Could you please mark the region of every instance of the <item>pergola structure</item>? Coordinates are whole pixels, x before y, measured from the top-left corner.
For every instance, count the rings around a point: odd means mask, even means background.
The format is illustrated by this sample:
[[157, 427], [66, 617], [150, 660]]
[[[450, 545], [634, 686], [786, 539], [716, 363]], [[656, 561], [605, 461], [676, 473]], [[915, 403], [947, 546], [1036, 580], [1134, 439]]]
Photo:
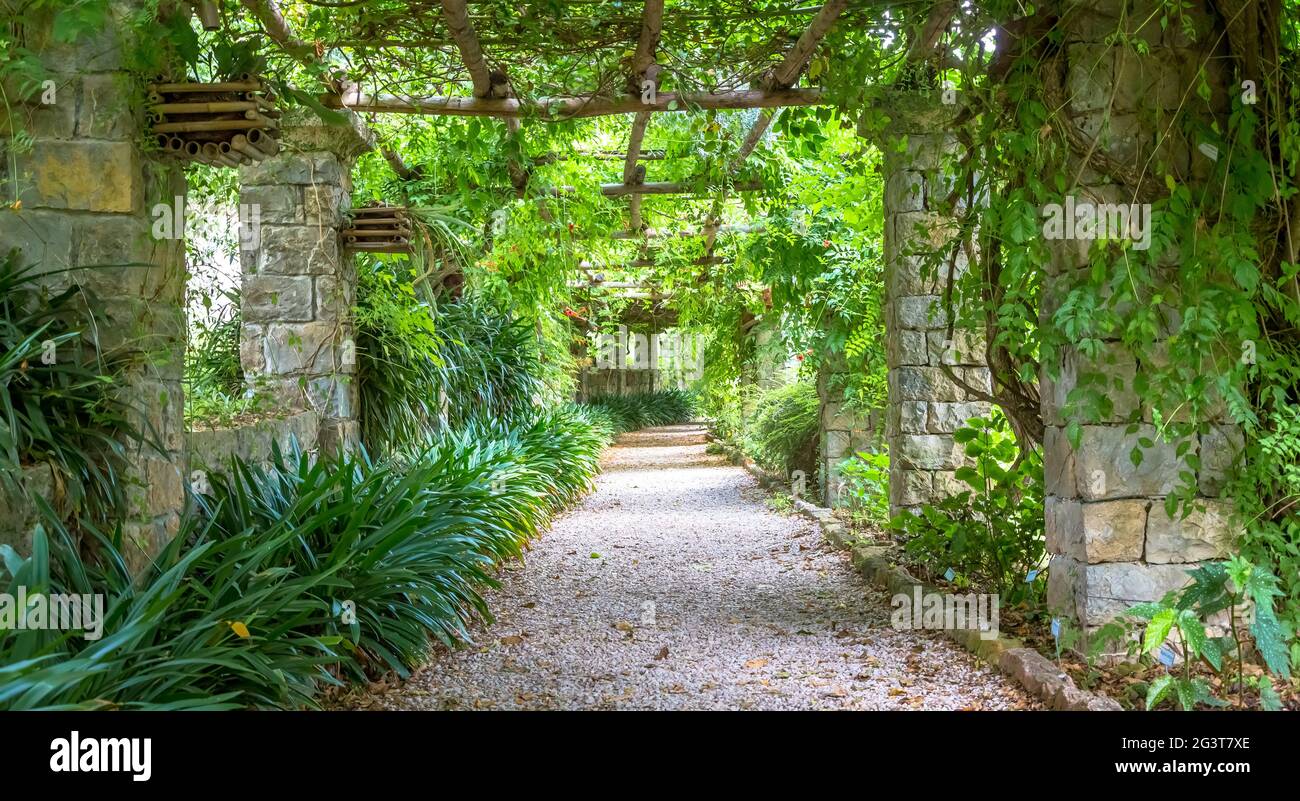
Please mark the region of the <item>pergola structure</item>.
[[[1131, 385], [1141, 366], [1115, 342], [1103, 343], [1120, 367], [1095, 364], [1099, 355], [1066, 341], [1049, 363], [1018, 374], [984, 330], [955, 331], [952, 282], [979, 257], [953, 246], [939, 274], [923, 269], [922, 254], [963, 240], [948, 233], [974, 227], [949, 200], [953, 163], [979, 146], [961, 139], [979, 108], [940, 104], [932, 80], [916, 90], [881, 86], [890, 120], [884, 131], [860, 129], [881, 151], [885, 339], [888, 394], [884, 411], [892, 511], [915, 510], [957, 488], [965, 454], [953, 434], [968, 420], [987, 413], [991, 403], [1033, 411], [1046, 474], [1045, 526], [1054, 600], [1089, 626], [1101, 624], [1127, 601], [1157, 599], [1184, 579], [1187, 568], [1218, 556], [1232, 534], [1221, 459], [1193, 465], [1160, 436]], [[718, 0], [705, 20], [666, 12], [662, 0], [646, 2], [635, 17], [601, 3], [556, 4], [560, 14], [583, 8], [579, 25], [546, 33], [543, 21], [505, 2], [317, 0], [339, 32], [335, 41], [305, 41], [270, 0], [242, 0], [268, 38], [331, 88], [327, 104], [354, 112], [498, 117], [516, 141], [524, 127], [614, 114], [632, 117], [620, 180], [599, 186], [600, 195], [629, 198], [627, 223], [617, 237], [648, 242], [646, 196], [713, 193], [711, 209], [691, 230], [705, 242], [699, 266], [715, 265], [720, 234], [754, 234], [758, 222], [732, 229], [721, 222], [726, 195], [760, 188], [744, 168], [782, 108], [829, 102], [816, 88], [798, 85], [828, 34], [879, 15], [888, 4], [845, 0], [730, 19]], [[147, 366], [126, 390], [160, 431], [166, 451], [137, 465], [144, 493], [125, 533], [145, 553], [177, 531], [186, 475], [181, 416], [185, 254], [180, 240], [149, 237], [152, 204], [186, 195], [182, 164], [143, 147], [144, 108], [126, 89], [134, 76], [118, 45], [109, 37], [58, 51], [57, 68], [81, 100], [35, 117], [30, 152], [10, 153], [18, 171], [38, 175], [0, 226], [26, 259], [47, 263], [53, 276], [77, 271], [127, 329], [148, 336], [172, 357]], [[325, 125], [317, 114], [286, 108], [279, 126], [287, 147], [240, 172], [241, 202], [262, 207], [262, 243], [243, 265], [241, 362], [246, 372], [270, 378], [283, 402], [320, 414], [321, 447], [358, 440], [354, 354], [348, 351], [357, 276], [342, 243], [356, 159], [375, 145], [356, 113], [344, 114], [350, 125]], [[1129, 54], [1144, 76], [1139, 86], [1123, 60], [1110, 58], [1115, 32], [1149, 17], [1111, 14], [1111, 4], [1079, 0], [1063, 19], [1029, 19], [1060, 30], [1044, 55], [1038, 30], [999, 19], [997, 55], [981, 51], [976, 63], [997, 87], [1018, 48], [1043, 70], [1044, 139], [1055, 136], [1081, 193], [1108, 201], [1135, 189], [1142, 198], [1166, 185], [1143, 165], [1153, 141], [1169, 164], [1190, 166], [1166, 178], [1194, 185], [1205, 151], [1154, 126], [1141, 112], [1151, 107], [1210, 126], [1224, 116], [1218, 107], [1187, 109], [1187, 65], [1224, 63], [1221, 40], [1187, 41], [1165, 31], [1150, 54]], [[647, 165], [663, 166], [672, 154], [642, 152], [655, 114], [731, 109], [759, 112], [738, 146], [706, 175], [647, 181]], [[1048, 320], [1087, 259], [1076, 241], [1047, 241], [1040, 312]], [[933, 1], [899, 58], [929, 67], [945, 63], [935, 48], [956, 13], [977, 5]], [[1070, 420], [1065, 407], [1088, 373], [1127, 376], [1112, 413], [1082, 423]], [[831, 466], [851, 452], [856, 422], [838, 399], [822, 396], [823, 465]], [[514, 192], [552, 215], [567, 189], [531, 186], [534, 162], [519, 154], [507, 167]], [[520, 86], [531, 70], [501, 68], [533, 59], [564, 73], [568, 64], [589, 65], [584, 93], [562, 85]], [[1164, 504], [1184, 472], [1207, 513], [1191, 523], [1173, 518]], [[707, 78], [673, 61], [675, 38], [696, 54], [717, 47], [722, 74]], [[1190, 447], [1223, 456], [1241, 433], [1221, 415]], [[1233, 59], [1249, 63], [1254, 39], [1234, 25], [1226, 41]], [[1227, 98], [1228, 74], [1210, 74], [1212, 100]], [[753, 29], [738, 52], [724, 44], [741, 22]], [[106, 263], [129, 265], [110, 282], [91, 268]], [[352, 55], [347, 79], [338, 74], [340, 47]], [[392, 85], [393, 65], [420, 87]], [[1142, 441], [1153, 442], [1140, 465], [1129, 456]], [[402, 175], [401, 154], [389, 147], [387, 159]], [[1016, 385], [1025, 374], [1039, 377], [1029, 391]], [[674, 75], [674, 92], [660, 92], [666, 73]], [[513, 30], [529, 32], [526, 54]]]
[[[627, 229], [614, 235], [616, 239], [651, 239], [659, 236], [642, 222], [642, 198], [646, 195], [695, 194], [701, 189], [697, 181], [647, 182], [644, 161], [661, 159], [663, 154], [642, 154], [642, 143], [654, 113], [757, 109], [761, 111], [726, 167], [727, 184], [696, 232], [677, 234], [705, 237], [703, 265], [715, 263], [713, 255], [719, 233], [747, 234], [763, 231], [760, 225], [722, 225], [721, 215], [726, 192], [748, 192], [763, 189], [759, 180], [734, 180], [783, 108], [824, 104], [823, 92], [816, 88], [795, 86], [823, 39], [850, 6], [849, 0], [828, 0], [821, 6], [797, 10], [812, 16], [796, 40], [783, 53], [780, 62], [743, 87], [703, 92], [659, 92], [661, 66], [657, 58], [664, 26], [664, 0], [644, 2], [626, 83], [611, 93], [597, 89], [586, 95], [526, 98], [516, 96], [504, 68], [491, 66], [466, 0], [440, 0], [440, 22], [447, 38], [400, 43], [402, 47], [454, 46], [473, 91], [470, 97], [453, 95], [419, 96], [366, 90], [360, 83], [340, 78], [335, 81], [336, 93], [325, 98], [326, 105], [369, 113], [494, 117], [503, 120], [507, 136], [519, 136], [523, 122], [554, 122], [610, 115], [632, 115], [621, 182], [600, 185], [603, 196], [628, 198]], [[291, 55], [308, 63], [320, 64], [314, 50], [299, 41], [272, 0], [242, 0], [272, 38]], [[512, 159], [508, 166], [511, 184], [521, 197], [527, 193], [531, 167]], [[400, 173], [404, 167], [399, 156], [386, 148], [385, 154]], [[399, 42], [381, 42], [383, 48], [398, 47]], [[563, 186], [546, 194], [560, 194], [570, 189]]]

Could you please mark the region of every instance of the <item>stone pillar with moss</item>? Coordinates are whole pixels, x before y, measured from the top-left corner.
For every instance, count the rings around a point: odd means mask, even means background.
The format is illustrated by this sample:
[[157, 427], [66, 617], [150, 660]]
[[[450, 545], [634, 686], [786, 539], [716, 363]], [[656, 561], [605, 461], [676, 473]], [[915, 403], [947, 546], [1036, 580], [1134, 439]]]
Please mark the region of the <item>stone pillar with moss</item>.
[[[978, 398], [991, 392], [991, 376], [985, 361], [981, 335], [955, 327], [950, 339], [945, 291], [950, 270], [946, 252], [956, 224], [941, 211], [950, 182], [944, 180], [945, 160], [955, 151], [955, 139], [949, 131], [955, 106], [944, 104], [940, 91], [920, 94], [899, 93], [890, 97], [888, 125], [875, 137], [882, 150], [885, 183], [884, 208], [888, 390], [886, 433], [890, 457], [890, 514], [915, 508], [961, 489], [953, 474], [965, 459], [962, 448], [951, 435], [971, 417], [988, 414], [989, 405]], [[966, 256], [959, 252], [952, 269], [959, 277], [966, 267]]]
[[[31, 12], [21, 28], [25, 43], [47, 73], [31, 94], [24, 95], [13, 78], [3, 87], [9, 108], [0, 108], [0, 178], [5, 202], [0, 205], [0, 246], [17, 249], [21, 262], [38, 266], [50, 290], [77, 287], [96, 320], [93, 335], [105, 351], [124, 347], [135, 354], [125, 375], [115, 376], [111, 390], [132, 407], [132, 427], [147, 434], [152, 445], [129, 444], [122, 481], [127, 489], [126, 509], [109, 510], [122, 524], [125, 558], [138, 570], [177, 532], [184, 503], [182, 366], [185, 336], [183, 227], [174, 224], [182, 218], [186, 191], [182, 167], [158, 160], [144, 132], [144, 91], [126, 65], [132, 62], [134, 48], [149, 47], [127, 22], [134, 3], [109, 4], [109, 23], [68, 43], [55, 36], [49, 10]], [[32, 517], [17, 521], [21, 529], [4, 535], [24, 547], [30, 544]], [[67, 487], [68, 477], [52, 477], [50, 492], [58, 507], [59, 486]]]
[[[1188, 582], [1187, 571], [1201, 561], [1226, 556], [1235, 533], [1231, 505], [1221, 497], [1225, 471], [1241, 447], [1240, 431], [1226, 422], [1223, 404], [1210, 403], [1196, 412], [1201, 431], [1171, 442], [1159, 430], [1172, 420], [1187, 421], [1186, 409], [1164, 417], [1138, 396], [1164, 364], [1168, 343], [1181, 326], [1175, 306], [1181, 289], [1171, 282], [1157, 290], [1169, 303], [1154, 307], [1154, 345], [1137, 355], [1120, 341], [1121, 330], [1091, 332], [1084, 347], [1068, 341], [1044, 362], [1040, 384], [1044, 435], [1046, 545], [1051, 558], [1047, 600], [1053, 611], [1091, 629], [1108, 622], [1134, 603], [1155, 600]], [[1184, 138], [1180, 119], [1204, 66], [1214, 93], [1211, 104], [1226, 109], [1214, 46], [1191, 42], [1178, 24], [1162, 28], [1156, 3], [1140, 3], [1137, 11], [1120, 2], [1066, 4], [1060, 71], [1064, 95], [1057, 124], [1074, 126], [1083, 142], [1096, 138], [1096, 147], [1073, 146], [1065, 174], [1078, 179], [1061, 200], [1074, 206], [1147, 202], [1113, 172], [1154, 175], [1163, 194], [1167, 182], [1195, 182], [1207, 172], [1205, 157]], [[1061, 314], [1071, 314], [1066, 301], [1100, 297], [1100, 310], [1087, 316], [1131, 316], [1133, 301], [1111, 302], [1109, 287], [1087, 286], [1098, 271], [1126, 270], [1121, 244], [1077, 236], [1053, 238], [1040, 311], [1045, 329]], [[1167, 500], [1181, 493], [1191, 504], [1170, 516]], [[1121, 41], [1140, 42], [1146, 53], [1113, 42], [1118, 31]], [[1146, 260], [1141, 250], [1132, 250], [1130, 258]]]
[[257, 241], [241, 254], [242, 331], [241, 362], [253, 388], [270, 394], [278, 409], [316, 411], [321, 421], [319, 441], [323, 449], [345, 448], [359, 442], [355, 346], [351, 310], [355, 299], [356, 271], [353, 259], [343, 251], [339, 234], [350, 206], [351, 170], [357, 157], [373, 146], [373, 137], [354, 114], [342, 111], [343, 124], [328, 122], [309, 111], [295, 110], [284, 113], [280, 154], [253, 165], [240, 168], [241, 204], [257, 223]]

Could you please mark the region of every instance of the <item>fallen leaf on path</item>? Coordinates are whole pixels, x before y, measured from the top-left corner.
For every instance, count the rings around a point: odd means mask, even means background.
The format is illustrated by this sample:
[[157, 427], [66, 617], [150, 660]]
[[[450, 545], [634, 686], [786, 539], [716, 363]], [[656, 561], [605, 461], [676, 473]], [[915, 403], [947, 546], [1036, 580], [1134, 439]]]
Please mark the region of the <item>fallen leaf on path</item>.
[[753, 670], [762, 668], [768, 664], [769, 660], [765, 658], [758, 658], [747, 661], [744, 665], [745, 669]]
[[655, 656], [655, 660], [664, 660], [668, 658], [669, 654], [669, 650], [667, 646], [663, 646], [658, 652]]

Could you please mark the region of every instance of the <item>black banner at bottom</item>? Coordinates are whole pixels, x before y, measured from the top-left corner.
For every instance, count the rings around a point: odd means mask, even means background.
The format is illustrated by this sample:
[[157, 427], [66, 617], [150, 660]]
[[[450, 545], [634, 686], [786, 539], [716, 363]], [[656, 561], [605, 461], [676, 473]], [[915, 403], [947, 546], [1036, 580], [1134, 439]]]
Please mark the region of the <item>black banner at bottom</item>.
[[1175, 779], [1214, 784], [1237, 777], [1281, 779], [1295, 774], [1293, 719], [1284, 713], [1107, 714], [1088, 713], [245, 713], [218, 714], [70, 713], [11, 713], [0, 716], [0, 744], [6, 784], [38, 779], [44, 788], [111, 785], [127, 792], [232, 787], [341, 790], [430, 786], [431, 790], [450, 790], [466, 777], [485, 777], [499, 791], [516, 782], [531, 790], [586, 786], [604, 780], [626, 789], [698, 785], [724, 776], [732, 789], [755, 782], [762, 788], [782, 773], [805, 789], [851, 779], [839, 769], [857, 766], [931, 788], [974, 789], [966, 780], [977, 778], [1043, 787], [1030, 776], [1122, 787]]

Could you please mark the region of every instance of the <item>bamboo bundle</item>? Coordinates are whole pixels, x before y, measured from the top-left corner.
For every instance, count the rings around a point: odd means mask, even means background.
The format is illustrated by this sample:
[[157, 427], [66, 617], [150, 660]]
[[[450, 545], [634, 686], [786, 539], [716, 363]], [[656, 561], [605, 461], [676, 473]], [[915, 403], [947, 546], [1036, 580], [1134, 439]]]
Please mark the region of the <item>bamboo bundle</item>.
[[364, 252], [411, 253], [410, 242], [412, 234], [412, 225], [409, 211], [404, 207], [377, 205], [353, 209], [351, 213], [351, 223], [341, 233], [345, 247], [354, 251]]
[[246, 74], [229, 81], [210, 83], [157, 83], [150, 86], [148, 94], [150, 105], [148, 114], [159, 149], [176, 158], [217, 166], [234, 167], [253, 164], [279, 152], [279, 121], [281, 114], [274, 104], [274, 98], [260, 78]]

